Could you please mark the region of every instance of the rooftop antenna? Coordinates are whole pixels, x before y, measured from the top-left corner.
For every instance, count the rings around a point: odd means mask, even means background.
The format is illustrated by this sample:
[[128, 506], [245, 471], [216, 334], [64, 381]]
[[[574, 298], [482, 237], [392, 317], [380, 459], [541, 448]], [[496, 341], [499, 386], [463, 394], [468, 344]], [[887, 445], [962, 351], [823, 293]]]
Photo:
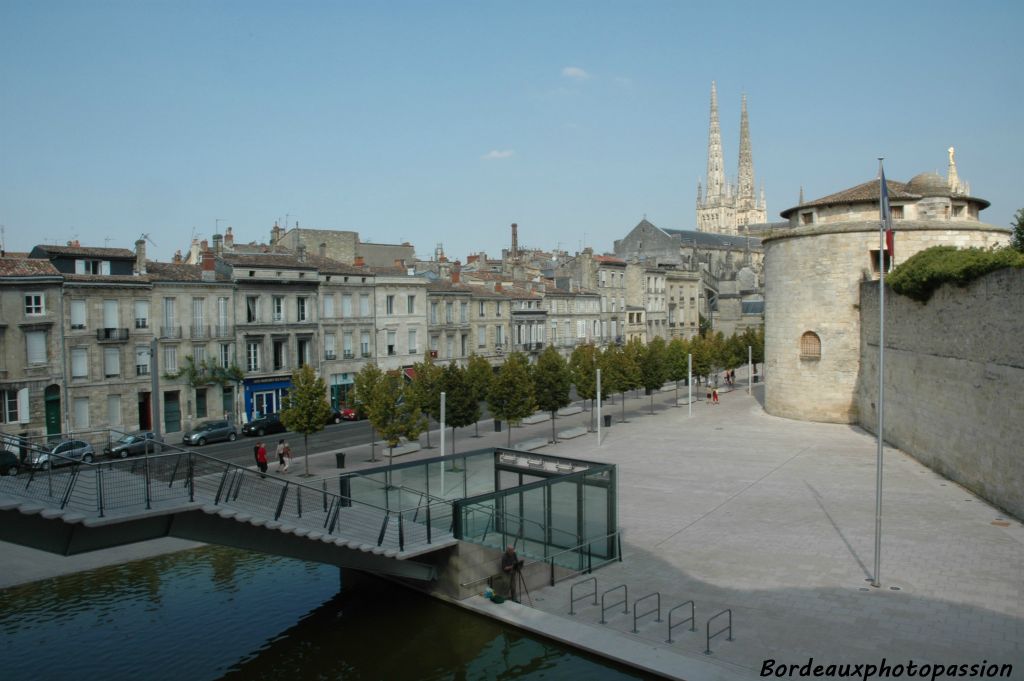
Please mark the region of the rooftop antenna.
[[6, 252], [5, 245], [5, 230], [6, 226], [0, 223], [0, 251]]
[[140, 235], [140, 239], [143, 239], [148, 242], [153, 246], [156, 248], [158, 248], [157, 244], [154, 243], [150, 237], [148, 233], [143, 233]]
[[104, 237], [104, 248], [107, 248], [111, 239], [110, 237]]
[[220, 233], [219, 226], [219, 222], [226, 221], [226, 219], [217, 218], [216, 220], [215, 218], [215, 233], [219, 234]]

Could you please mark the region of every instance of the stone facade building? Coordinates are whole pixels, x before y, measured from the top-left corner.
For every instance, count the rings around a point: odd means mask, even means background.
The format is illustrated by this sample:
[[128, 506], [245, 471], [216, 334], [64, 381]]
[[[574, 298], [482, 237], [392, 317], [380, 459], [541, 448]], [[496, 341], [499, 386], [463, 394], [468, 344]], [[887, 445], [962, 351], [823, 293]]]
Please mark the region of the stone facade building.
[[[787, 209], [781, 215], [789, 220], [789, 225], [765, 235], [766, 365], [766, 410], [774, 415], [807, 420], [848, 423], [858, 422], [856, 395], [860, 364], [861, 341], [859, 315], [861, 282], [879, 277], [879, 180], [872, 180], [840, 192]], [[967, 193], [954, 171], [945, 179], [933, 173], [921, 173], [908, 182], [886, 181], [895, 232], [895, 264], [920, 251], [935, 245], [984, 248], [1009, 243], [1008, 229], [980, 222], [978, 215], [990, 203]]]

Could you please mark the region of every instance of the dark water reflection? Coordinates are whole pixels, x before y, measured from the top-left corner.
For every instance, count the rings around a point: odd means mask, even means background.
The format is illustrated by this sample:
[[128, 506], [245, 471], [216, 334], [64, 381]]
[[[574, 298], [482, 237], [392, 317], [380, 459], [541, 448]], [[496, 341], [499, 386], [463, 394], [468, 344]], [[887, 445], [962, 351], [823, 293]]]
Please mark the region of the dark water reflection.
[[229, 679], [459, 680], [466, 679], [615, 679], [642, 678], [543, 641], [534, 639], [443, 603], [382, 581], [347, 572], [342, 590], [337, 568], [223, 548], [209, 547], [0, 590], [0, 676], [6, 680]]

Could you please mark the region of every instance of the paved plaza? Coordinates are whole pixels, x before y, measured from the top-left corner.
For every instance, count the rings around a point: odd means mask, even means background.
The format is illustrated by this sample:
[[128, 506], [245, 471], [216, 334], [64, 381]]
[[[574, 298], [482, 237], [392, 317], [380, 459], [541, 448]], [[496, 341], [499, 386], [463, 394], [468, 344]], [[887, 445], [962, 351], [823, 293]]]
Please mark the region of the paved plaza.
[[[767, 416], [761, 405], [761, 384], [751, 396], [742, 389], [722, 393], [721, 404], [671, 407], [673, 392], [657, 394], [654, 415], [649, 415], [646, 396], [627, 400], [628, 423], [619, 423], [621, 404], [607, 406], [615, 421], [599, 448], [593, 433], [544, 447], [542, 452], [617, 464], [624, 561], [595, 570], [599, 593], [623, 583], [629, 587], [629, 614], [610, 609], [602, 626], [600, 607], [585, 599], [576, 602], [576, 616], [569, 616], [570, 589], [587, 575], [531, 591], [532, 605], [494, 604], [477, 596], [463, 606], [676, 678], [757, 678], [766, 659], [782, 664], [883, 664], [1008, 664], [1024, 679], [1024, 527], [958, 485], [939, 476], [896, 449], [886, 449], [881, 589], [868, 585], [873, 565], [876, 443], [872, 435], [856, 427], [794, 421]], [[481, 438], [471, 438], [472, 427], [458, 432], [458, 451], [505, 445], [507, 434], [493, 432], [489, 422], [481, 424]], [[723, 634], [711, 641], [712, 655], [704, 655], [706, 619], [728, 607], [733, 613], [733, 641]], [[696, 632], [679, 626], [667, 644], [667, 610], [688, 600], [696, 602]], [[633, 635], [633, 600], [655, 592], [661, 595], [662, 623], [646, 615]], [[514, 429], [511, 442], [550, 435], [550, 422]], [[348, 468], [368, 468], [368, 446], [348, 450]], [[312, 456], [314, 474], [335, 474], [333, 455]], [[559, 419], [559, 431], [589, 422], [588, 412]], [[404, 455], [405, 460], [439, 455], [437, 448]], [[79, 560], [45, 556], [43, 563], [59, 561], [69, 569]]]

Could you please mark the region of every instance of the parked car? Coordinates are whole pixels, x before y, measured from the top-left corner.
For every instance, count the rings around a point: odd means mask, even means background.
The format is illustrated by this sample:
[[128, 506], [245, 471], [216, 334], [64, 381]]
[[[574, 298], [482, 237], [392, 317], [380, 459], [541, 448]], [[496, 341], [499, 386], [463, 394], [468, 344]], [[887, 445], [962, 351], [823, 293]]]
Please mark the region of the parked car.
[[253, 420], [243, 425], [241, 431], [243, 435], [261, 437], [265, 435], [286, 432], [287, 428], [283, 424], [280, 419], [280, 414], [274, 413]]
[[211, 442], [222, 441], [234, 441], [237, 437], [237, 429], [226, 420], [209, 420], [197, 424], [192, 430], [184, 432], [182, 442], [187, 445], [197, 445], [201, 446]]
[[91, 444], [81, 440], [71, 439], [59, 442], [52, 446], [48, 453], [44, 450], [35, 450], [28, 453], [25, 463], [34, 468], [45, 468], [52, 455], [52, 466], [55, 467], [72, 464], [78, 462], [91, 463], [95, 457], [95, 450]]
[[341, 422], [344, 418], [341, 410], [332, 410], [329, 414], [324, 424], [337, 424]]
[[141, 455], [147, 453], [157, 453], [162, 451], [162, 444], [153, 431], [139, 431], [129, 434], [125, 434], [104, 448], [104, 454], [109, 457], [125, 458], [129, 456]]
[[4, 449], [0, 451], [0, 475], [17, 475], [20, 467], [19, 458], [17, 454], [8, 450]]
[[354, 421], [366, 419], [367, 415], [361, 407], [357, 406], [355, 407], [343, 407], [340, 411], [340, 417], [345, 420]]

